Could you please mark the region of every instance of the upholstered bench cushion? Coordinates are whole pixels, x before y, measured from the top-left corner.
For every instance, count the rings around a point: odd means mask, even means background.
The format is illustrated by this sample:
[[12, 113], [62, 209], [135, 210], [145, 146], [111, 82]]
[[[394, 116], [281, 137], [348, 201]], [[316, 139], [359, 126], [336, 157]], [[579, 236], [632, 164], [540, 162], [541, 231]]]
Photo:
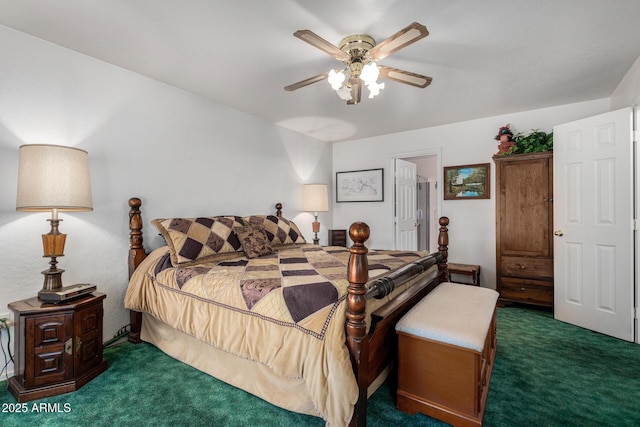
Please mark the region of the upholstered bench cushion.
[[482, 352], [483, 348], [499, 294], [495, 290], [454, 283], [442, 283], [411, 309], [396, 325], [396, 330], [408, 334]]

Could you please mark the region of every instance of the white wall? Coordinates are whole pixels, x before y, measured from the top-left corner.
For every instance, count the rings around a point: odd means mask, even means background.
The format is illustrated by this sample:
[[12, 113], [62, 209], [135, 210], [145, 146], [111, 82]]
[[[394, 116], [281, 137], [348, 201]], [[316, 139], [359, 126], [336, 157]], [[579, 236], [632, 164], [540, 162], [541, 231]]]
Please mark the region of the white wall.
[[[104, 338], [109, 339], [128, 322], [128, 313], [122, 306], [127, 283], [128, 219], [128, 197], [142, 197], [145, 240], [146, 245], [157, 248], [162, 242], [148, 221], [154, 217], [229, 214], [273, 214], [276, 201], [284, 203], [284, 216], [296, 221], [309, 241], [313, 236], [311, 231], [312, 213], [302, 213], [302, 183], [307, 182], [331, 182], [331, 145], [275, 126], [252, 116], [66, 49], [0, 26], [0, 218], [0, 315], [8, 312], [7, 303], [36, 295], [42, 284], [42, 271], [48, 268], [48, 259], [43, 258], [40, 234], [48, 232], [50, 214], [15, 212], [18, 148], [21, 144], [40, 143], [77, 146], [89, 152], [94, 212], [62, 214], [61, 232], [68, 234], [65, 256], [58, 259], [65, 285], [82, 282], [94, 283], [105, 294]], [[331, 213], [320, 213], [321, 244], [326, 244], [326, 229], [331, 227]]]
[[610, 98], [611, 104], [611, 110], [615, 110], [631, 106], [636, 106], [640, 104], [640, 56], [627, 73], [615, 90]]
[[393, 248], [393, 183], [391, 159], [395, 157], [411, 157], [412, 153], [418, 153], [434, 149], [441, 149], [443, 167], [487, 162], [491, 164], [491, 200], [461, 200], [441, 202], [442, 210], [441, 214], [450, 218], [450, 237], [449, 260], [457, 262], [481, 265], [481, 284], [495, 289], [495, 170], [492, 157], [497, 151], [497, 142], [493, 139], [500, 126], [510, 123], [513, 131], [528, 133], [534, 128], [550, 132], [554, 125], [605, 112], [610, 108], [608, 98], [594, 101], [499, 116], [348, 142], [333, 144], [333, 172], [377, 168], [385, 168], [385, 202], [369, 203], [333, 203], [333, 227], [338, 228], [347, 228], [355, 221], [365, 221], [371, 228], [371, 236], [366, 246], [372, 248]]

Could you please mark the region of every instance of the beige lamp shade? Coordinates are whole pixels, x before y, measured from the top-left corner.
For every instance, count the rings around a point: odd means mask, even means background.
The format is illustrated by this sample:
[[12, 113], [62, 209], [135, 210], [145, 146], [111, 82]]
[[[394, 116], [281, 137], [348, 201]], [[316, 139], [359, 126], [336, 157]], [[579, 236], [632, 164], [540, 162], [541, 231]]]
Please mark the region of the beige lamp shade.
[[303, 211], [312, 212], [324, 212], [328, 211], [328, 205], [327, 184], [305, 184], [303, 191]]
[[34, 145], [22, 145], [19, 150], [18, 183], [16, 210], [21, 211], [89, 211], [93, 210], [87, 152], [78, 148], [54, 145]]

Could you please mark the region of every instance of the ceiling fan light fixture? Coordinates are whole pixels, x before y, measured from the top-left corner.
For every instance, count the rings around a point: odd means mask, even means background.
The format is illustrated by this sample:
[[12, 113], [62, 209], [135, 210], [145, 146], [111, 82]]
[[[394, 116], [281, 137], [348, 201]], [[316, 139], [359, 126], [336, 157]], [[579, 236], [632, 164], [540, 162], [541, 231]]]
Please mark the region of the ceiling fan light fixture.
[[346, 77], [345, 73], [342, 71], [337, 72], [333, 69], [329, 71], [328, 78], [327, 78], [329, 83], [333, 89], [337, 91], [342, 87]]
[[352, 98], [351, 89], [349, 88], [345, 85], [342, 86], [342, 87], [335, 91], [340, 98], [341, 99], [345, 101], [349, 101], [353, 99]]
[[377, 66], [375, 62], [370, 62], [363, 67], [360, 77], [366, 85], [375, 84], [377, 79], [379, 75], [379, 71]]
[[376, 62], [383, 59], [401, 49], [429, 35], [428, 31], [424, 25], [414, 22], [378, 44], [371, 36], [359, 34], [348, 36], [342, 39], [337, 47], [309, 30], [299, 30], [295, 32], [294, 36], [319, 49], [338, 60], [343, 62], [346, 68], [338, 72], [332, 70], [284, 87], [285, 91], [292, 91], [320, 81], [326, 78], [331, 86], [342, 100], [346, 100], [348, 105], [356, 105], [360, 102], [361, 92], [363, 84], [370, 90], [369, 99], [377, 96], [386, 85], [377, 82], [378, 77], [391, 80], [421, 88], [428, 86], [433, 81], [430, 77], [382, 65], [378, 66]]
[[368, 90], [369, 89], [370, 93], [368, 98], [370, 99], [373, 98], [379, 94], [380, 90], [384, 89], [385, 85], [385, 83], [378, 83], [374, 82], [372, 83], [367, 85]]

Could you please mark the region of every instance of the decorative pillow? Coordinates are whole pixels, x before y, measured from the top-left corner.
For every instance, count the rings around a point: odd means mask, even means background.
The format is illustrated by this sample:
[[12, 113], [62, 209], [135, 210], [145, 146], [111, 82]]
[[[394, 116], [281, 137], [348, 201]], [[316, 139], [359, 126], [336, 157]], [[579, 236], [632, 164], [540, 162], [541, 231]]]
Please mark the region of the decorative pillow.
[[265, 255], [271, 254], [273, 251], [269, 240], [266, 234], [263, 226], [257, 226], [247, 225], [249, 226], [234, 227], [234, 231], [238, 237], [242, 247], [248, 258], [254, 258]]
[[272, 245], [281, 245], [299, 243], [307, 243], [295, 223], [289, 220], [272, 215], [252, 215], [254, 216], [243, 217], [243, 220], [250, 225], [262, 225], [269, 240]]
[[238, 251], [242, 250], [238, 236], [233, 232], [233, 228], [244, 225], [242, 218], [237, 216], [219, 216], [215, 217], [183, 218], [155, 219], [151, 221], [158, 229], [164, 238], [170, 250], [172, 264], [179, 265], [194, 264], [204, 262], [218, 254]]

